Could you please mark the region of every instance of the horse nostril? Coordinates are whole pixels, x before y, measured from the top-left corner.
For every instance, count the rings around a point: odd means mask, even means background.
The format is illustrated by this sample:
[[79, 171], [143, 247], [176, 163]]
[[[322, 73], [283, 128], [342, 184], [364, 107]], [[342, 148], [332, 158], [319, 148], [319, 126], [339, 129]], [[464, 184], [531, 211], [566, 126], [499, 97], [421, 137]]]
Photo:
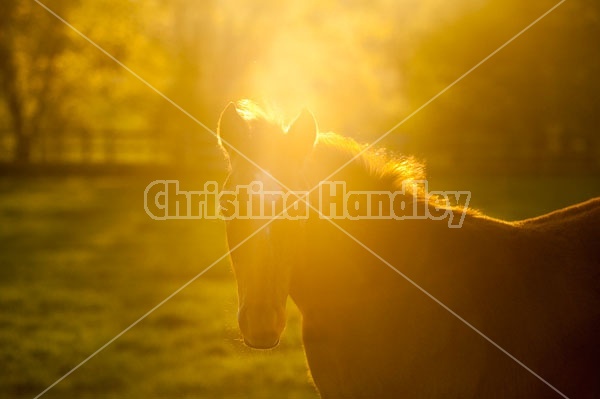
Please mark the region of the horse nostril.
[[246, 344], [251, 347], [261, 349], [267, 349], [275, 347], [279, 342], [279, 338], [285, 325], [285, 318], [283, 310], [277, 308], [261, 306], [242, 306], [238, 313], [238, 323]]

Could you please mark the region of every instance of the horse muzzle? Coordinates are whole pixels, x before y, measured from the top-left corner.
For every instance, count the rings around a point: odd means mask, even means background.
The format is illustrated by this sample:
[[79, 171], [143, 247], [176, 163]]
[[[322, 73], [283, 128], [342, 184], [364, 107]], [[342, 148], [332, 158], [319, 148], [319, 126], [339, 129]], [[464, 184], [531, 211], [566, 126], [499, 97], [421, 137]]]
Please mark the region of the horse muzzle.
[[241, 306], [238, 313], [238, 322], [245, 344], [250, 347], [256, 349], [270, 349], [277, 346], [282, 332], [285, 326], [285, 309], [271, 306]]

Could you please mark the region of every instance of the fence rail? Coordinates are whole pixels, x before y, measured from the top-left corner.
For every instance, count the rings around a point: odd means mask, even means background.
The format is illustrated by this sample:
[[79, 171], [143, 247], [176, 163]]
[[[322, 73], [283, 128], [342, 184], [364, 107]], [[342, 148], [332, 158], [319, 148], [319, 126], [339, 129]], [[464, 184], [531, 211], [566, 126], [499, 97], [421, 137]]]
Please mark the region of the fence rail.
[[[16, 143], [9, 131], [0, 130], [0, 170], [9, 171], [42, 169], [51, 167], [56, 171], [81, 170], [110, 171], [113, 165], [127, 166], [127, 170], [148, 170], [154, 167], [165, 167], [217, 169], [223, 167], [223, 157], [213, 136], [195, 131], [166, 132], [135, 130], [98, 130], [92, 131], [80, 129], [67, 132], [42, 132], [32, 145], [30, 162], [26, 165], [14, 165]], [[428, 168], [437, 172], [483, 174], [508, 173], [549, 174], [587, 174], [600, 175], [600, 137], [577, 147], [549, 150], [543, 146], [523, 145], [516, 148], [508, 143], [491, 146], [487, 143], [477, 143], [457, 140], [416, 143], [406, 136], [387, 144], [402, 153], [414, 154], [426, 160]]]
[[[175, 163], [180, 164], [190, 164], [204, 161], [219, 155], [216, 140], [212, 135], [195, 132], [169, 132], [134, 130], [112, 130], [108, 129], [92, 131], [81, 129], [67, 132], [55, 131], [44, 131], [36, 137], [31, 146], [29, 163], [34, 164], [155, 164], [159, 165]], [[9, 163], [15, 161], [17, 144], [13, 134], [6, 130], [0, 131], [0, 162]]]

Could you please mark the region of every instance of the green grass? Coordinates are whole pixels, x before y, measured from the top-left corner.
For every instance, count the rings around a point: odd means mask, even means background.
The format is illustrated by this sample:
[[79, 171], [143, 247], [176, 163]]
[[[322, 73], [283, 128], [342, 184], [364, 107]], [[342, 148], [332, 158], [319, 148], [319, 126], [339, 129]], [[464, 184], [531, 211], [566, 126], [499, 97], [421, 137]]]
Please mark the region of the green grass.
[[[148, 181], [93, 178], [34, 178], [20, 179], [2, 178], [0, 182], [0, 360], [0, 397], [15, 398], [35, 396], [212, 263], [225, 252], [223, 224], [213, 221], [152, 221], [143, 210], [143, 190]], [[164, 397], [315, 398], [316, 394], [309, 381], [299, 331], [300, 317], [291, 304], [288, 325], [279, 347], [272, 351], [252, 351], [241, 344], [236, 321], [236, 288], [227, 260], [223, 260], [161, 307], [57, 385], [44, 396], [48, 398]], [[511, 219], [532, 216], [600, 194], [600, 183], [595, 179], [434, 179], [429, 189], [470, 189], [474, 192], [471, 205], [495, 216]]]
[[[200, 272], [225, 252], [223, 224], [212, 221], [152, 221], [143, 210], [144, 182], [78, 178], [74, 179], [27, 179], [23, 181], [5, 179], [0, 182], [0, 306], [2, 310], [0, 317], [0, 396], [8, 398], [35, 396], [165, 298]], [[236, 288], [227, 260], [221, 262], [52, 389], [43, 397], [241, 397], [272, 397], [315, 398], [316, 394], [307, 377], [307, 368], [301, 346], [298, 312], [291, 308], [289, 324], [281, 344], [276, 350], [263, 352], [251, 351], [241, 343], [236, 322]]]

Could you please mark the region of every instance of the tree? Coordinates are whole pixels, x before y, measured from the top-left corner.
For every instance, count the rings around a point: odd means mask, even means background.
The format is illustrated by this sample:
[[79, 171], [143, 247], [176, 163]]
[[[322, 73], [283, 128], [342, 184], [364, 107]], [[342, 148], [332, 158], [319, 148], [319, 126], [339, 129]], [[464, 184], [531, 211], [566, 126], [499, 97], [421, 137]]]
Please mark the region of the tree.
[[[55, 59], [65, 48], [68, 39], [65, 34], [64, 27], [56, 24], [50, 24], [48, 20], [30, 11], [34, 7], [40, 7], [32, 2], [21, 2], [17, 0], [5, 0], [3, 4], [4, 11], [0, 15], [0, 97], [4, 102], [10, 117], [10, 130], [13, 134], [15, 146], [14, 160], [19, 163], [28, 163], [31, 158], [32, 146], [39, 137], [42, 121], [49, 116], [48, 102], [55, 82]], [[63, 13], [68, 6], [63, 4], [56, 8]], [[69, 6], [75, 4], [70, 1]]]
[[[590, 153], [600, 125], [598, 113], [594, 108], [599, 99], [600, 83], [597, 72], [600, 67], [600, 26], [598, 22], [600, 11], [599, 3], [588, 0], [574, 0], [564, 4], [474, 71], [456, 86], [439, 98], [409, 125], [421, 147], [431, 146], [434, 142], [443, 142], [433, 157], [442, 156], [454, 149], [459, 150], [464, 147], [491, 166], [495, 161], [511, 167], [509, 159], [527, 161], [534, 167], [552, 158], [560, 169], [561, 157], [578, 156], [574, 151]], [[555, 2], [523, 2], [511, 1], [491, 1], [454, 22], [441, 27], [424, 41], [409, 64], [410, 97], [415, 108], [437, 93], [551, 7]]]

